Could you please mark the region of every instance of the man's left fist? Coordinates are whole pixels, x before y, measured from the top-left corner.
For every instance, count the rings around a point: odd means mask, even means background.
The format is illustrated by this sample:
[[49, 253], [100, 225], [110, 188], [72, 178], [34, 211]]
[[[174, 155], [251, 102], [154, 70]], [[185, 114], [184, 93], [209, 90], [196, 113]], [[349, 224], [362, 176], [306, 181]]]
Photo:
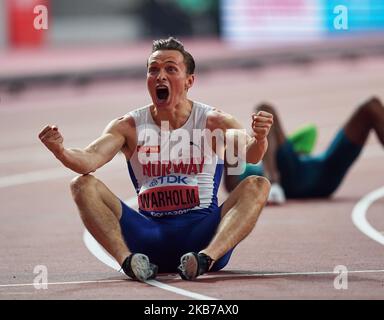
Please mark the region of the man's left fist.
[[268, 134], [273, 123], [273, 115], [265, 111], [260, 111], [256, 114], [252, 114], [252, 129], [254, 133], [254, 136], [257, 140], [261, 140], [266, 138]]

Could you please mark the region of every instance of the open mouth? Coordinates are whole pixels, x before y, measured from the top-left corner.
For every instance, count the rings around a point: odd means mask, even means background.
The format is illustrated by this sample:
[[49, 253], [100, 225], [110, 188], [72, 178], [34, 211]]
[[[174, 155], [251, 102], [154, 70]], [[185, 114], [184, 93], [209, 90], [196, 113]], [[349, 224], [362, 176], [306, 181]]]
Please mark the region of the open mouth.
[[156, 90], [156, 94], [158, 99], [161, 100], [165, 100], [167, 99], [169, 95], [169, 91], [167, 87], [157, 87]]

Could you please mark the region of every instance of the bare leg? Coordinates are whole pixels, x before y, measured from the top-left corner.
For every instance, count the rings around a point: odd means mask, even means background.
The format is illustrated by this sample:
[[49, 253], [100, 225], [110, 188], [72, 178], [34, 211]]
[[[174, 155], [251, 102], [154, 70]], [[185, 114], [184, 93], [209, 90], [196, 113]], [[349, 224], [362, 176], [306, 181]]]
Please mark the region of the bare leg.
[[280, 119], [275, 109], [269, 104], [264, 103], [259, 105], [255, 108], [255, 112], [261, 111], [265, 111], [270, 113], [273, 115], [274, 123], [269, 133], [268, 138], [268, 148], [266, 153], [263, 159], [263, 163], [266, 177], [270, 180], [271, 183], [280, 182], [280, 175], [277, 167], [276, 158], [276, 154], [279, 147], [286, 141], [286, 137], [280, 121]]
[[130, 254], [129, 250], [123, 239], [119, 222], [122, 212], [121, 204], [118, 198], [100, 181], [91, 175], [86, 175], [75, 178], [71, 183], [71, 189], [73, 198], [77, 205], [84, 225], [93, 236], [117, 261], [121, 265]]
[[349, 140], [356, 144], [360, 145], [364, 145], [366, 141], [370, 131], [372, 128], [376, 133], [378, 138], [384, 147], [384, 109], [383, 105], [379, 99], [374, 97], [370, 99], [358, 107], [356, 111], [352, 115], [345, 125], [344, 128], [345, 133]]
[[240, 179], [238, 175], [232, 175], [228, 174], [228, 168], [229, 166], [227, 162], [225, 160], [224, 171], [224, 184], [225, 188], [229, 193], [233, 191], [239, 183], [240, 181]]
[[218, 260], [228, 251], [234, 247], [248, 235], [252, 231], [261, 212], [266, 203], [270, 187], [270, 183], [266, 178], [255, 176], [250, 176], [242, 181], [229, 196], [223, 205], [221, 215], [222, 217], [216, 234], [207, 248], [201, 251], [209, 256], [214, 260]]

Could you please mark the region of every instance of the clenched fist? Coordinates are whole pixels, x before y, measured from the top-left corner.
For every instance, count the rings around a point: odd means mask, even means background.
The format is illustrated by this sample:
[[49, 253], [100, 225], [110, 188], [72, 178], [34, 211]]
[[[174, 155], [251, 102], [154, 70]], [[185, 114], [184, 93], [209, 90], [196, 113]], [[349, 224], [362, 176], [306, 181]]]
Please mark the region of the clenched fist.
[[57, 156], [58, 155], [62, 152], [64, 148], [63, 145], [63, 138], [61, 134], [58, 130], [58, 126], [53, 126], [47, 125], [39, 134], [39, 138], [42, 142], [53, 154]]
[[265, 111], [260, 111], [256, 114], [252, 113], [252, 127], [254, 134], [254, 136], [257, 140], [261, 140], [266, 138], [268, 134], [273, 123], [273, 115]]

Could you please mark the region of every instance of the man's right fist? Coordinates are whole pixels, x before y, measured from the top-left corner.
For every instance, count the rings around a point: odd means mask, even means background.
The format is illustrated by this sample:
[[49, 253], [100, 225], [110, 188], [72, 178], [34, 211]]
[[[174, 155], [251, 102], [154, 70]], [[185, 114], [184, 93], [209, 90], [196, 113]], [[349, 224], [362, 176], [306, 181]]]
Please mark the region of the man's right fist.
[[63, 138], [61, 134], [58, 130], [58, 126], [53, 126], [47, 125], [39, 134], [39, 138], [42, 142], [50, 151], [56, 155], [59, 155], [63, 150], [64, 149], [63, 144]]

